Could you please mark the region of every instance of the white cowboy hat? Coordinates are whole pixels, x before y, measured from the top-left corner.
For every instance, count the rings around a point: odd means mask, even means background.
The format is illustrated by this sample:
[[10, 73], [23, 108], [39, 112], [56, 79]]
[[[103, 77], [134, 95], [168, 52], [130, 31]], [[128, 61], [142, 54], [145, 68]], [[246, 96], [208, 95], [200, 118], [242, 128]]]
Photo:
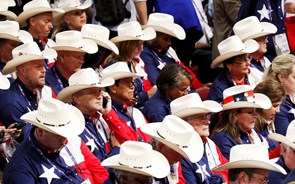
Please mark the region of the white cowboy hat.
[[25, 43], [34, 41], [32, 36], [29, 32], [22, 30], [20, 30], [19, 25], [19, 23], [15, 21], [0, 21], [0, 39], [6, 39], [20, 42]]
[[13, 49], [12, 52], [13, 59], [8, 62], [4, 67], [2, 73], [6, 75], [7, 74], [12, 73], [16, 68], [18, 66], [31, 61], [46, 59], [52, 59], [57, 57], [57, 54], [55, 50], [47, 48], [41, 52], [39, 47], [36, 42], [32, 42], [25, 43]]
[[208, 100], [202, 101], [200, 97], [197, 93], [190, 93], [190, 94], [180, 97], [174, 100], [170, 103], [171, 113], [181, 118], [182, 118], [197, 114], [210, 113], [214, 113], [218, 112], [222, 110], [222, 106], [218, 103], [212, 100]]
[[37, 110], [29, 112], [21, 116], [21, 119], [25, 121], [34, 125], [35, 126], [48, 131], [55, 134], [65, 137], [71, 137], [76, 136], [82, 133], [85, 127], [85, 122], [84, 117], [80, 110], [73, 106], [62, 102], [56, 99], [49, 98], [39, 100], [38, 108]]
[[139, 22], [135, 21], [131, 21], [119, 25], [117, 29], [119, 35], [111, 39], [112, 42], [116, 43], [124, 41], [136, 40], [140, 40], [145, 41], [153, 39], [156, 37], [156, 33], [154, 29], [152, 28], [146, 28], [142, 30], [141, 26], [140, 26]]
[[68, 31], [64, 31], [56, 34], [55, 38], [56, 42], [56, 44], [50, 48], [57, 50], [55, 51], [68, 51], [85, 52], [91, 54], [96, 53], [98, 50], [97, 44], [92, 40], [90, 39], [86, 39], [82, 38], [82, 36], [81, 32], [74, 30], [70, 30]]
[[240, 108], [256, 108], [269, 109], [273, 106], [270, 100], [266, 95], [259, 93], [254, 93], [252, 87], [249, 85], [238, 85], [240, 86], [235, 86], [228, 88], [223, 91], [223, 110], [235, 109]]
[[119, 53], [119, 51], [117, 47], [113, 42], [109, 41], [109, 37], [110, 31], [106, 27], [98, 25], [90, 24], [85, 24], [84, 26], [83, 24], [81, 31], [83, 39], [84, 38], [90, 39], [96, 42], [96, 44], [110, 50], [118, 55]]
[[288, 126], [286, 133], [286, 136], [276, 133], [269, 134], [268, 137], [268, 138], [276, 141], [279, 142], [283, 143], [289, 146], [294, 150], [295, 150], [295, 120], [293, 120]]
[[240, 144], [242, 145], [237, 145], [231, 148], [230, 153], [229, 162], [213, 169], [213, 171], [218, 171], [231, 169], [248, 168], [254, 168], [270, 170], [282, 173], [282, 174], [286, 174], [286, 171], [279, 165], [269, 160], [268, 150], [266, 146], [254, 144]]
[[277, 29], [275, 25], [271, 23], [267, 22], [260, 22], [256, 16], [251, 16], [237, 22], [233, 27], [233, 31], [235, 35], [236, 35], [243, 41], [250, 39], [252, 39], [264, 36], [271, 34], [273, 34], [277, 32]]
[[55, 1], [53, 5], [52, 3], [51, 6], [53, 8], [60, 8], [64, 10], [64, 12], [58, 13], [60, 12], [53, 13], [54, 24], [56, 25], [61, 24], [63, 20], [63, 16], [67, 13], [74, 10], [84, 10], [88, 8], [92, 5], [92, 0], [87, 0], [83, 3], [80, 2], [80, 0], [62, 0], [60, 1]]
[[164, 155], [163, 155], [157, 151], [153, 150], [151, 145], [147, 143], [134, 141], [125, 141], [120, 147], [120, 154], [112, 156], [104, 160], [101, 164], [102, 166], [130, 172], [144, 175], [151, 176], [158, 178], [163, 178], [168, 175], [170, 171], [170, 167], [168, 162]]
[[150, 27], [151, 27], [156, 31], [170, 35], [177, 38], [181, 40], [185, 39], [186, 35], [184, 29], [179, 25], [174, 23], [174, 19], [171, 15], [163, 13], [153, 13], [149, 15], [148, 22], [146, 25], [142, 26], [143, 28]]
[[135, 73], [131, 72], [126, 62], [115, 62], [115, 63], [107, 67], [102, 70], [101, 75], [103, 79], [106, 78], [110, 77], [114, 79], [115, 80], [131, 77], [134, 79], [146, 76], [146, 73]]
[[235, 35], [233, 35], [224, 40], [218, 44], [218, 48], [220, 55], [212, 61], [211, 68], [215, 68], [219, 66], [224, 60], [240, 55], [254, 52], [259, 48], [259, 44], [254, 40], [250, 39], [246, 41], [243, 43], [239, 37]]
[[9, 9], [7, 8], [12, 7], [16, 5], [14, 0], [2, 0], [1, 2], [0, 11], [0, 15], [6, 16], [8, 19], [15, 20], [17, 19], [17, 15], [14, 13], [10, 11], [7, 10]]
[[7, 79], [8, 78], [0, 73], [0, 89], [4, 90], [9, 88], [10, 86], [10, 81]]
[[194, 163], [199, 161], [203, 157], [204, 149], [203, 142], [199, 135], [190, 124], [189, 124], [175, 115], [166, 115], [162, 122], [155, 122], [147, 124], [141, 127], [141, 131], [147, 134], [166, 145]]
[[94, 87], [101, 88], [113, 85], [114, 83], [114, 79], [110, 78], [105, 78], [104, 80], [100, 80], [99, 77], [98, 73], [97, 73], [91, 68], [86, 68], [78, 71], [69, 77], [69, 86], [65, 88], [61, 91], [58, 94], [57, 99], [58, 99], [66, 103], [72, 102], [72, 95], [81, 90]]
[[47, 0], [33, 0], [25, 4], [23, 8], [23, 12], [17, 17], [17, 21], [18, 21], [21, 27], [23, 27], [27, 26], [26, 20], [33, 16], [43, 13], [48, 12], [60, 12], [61, 14], [65, 10], [56, 8], [56, 9], [50, 7], [50, 5]]

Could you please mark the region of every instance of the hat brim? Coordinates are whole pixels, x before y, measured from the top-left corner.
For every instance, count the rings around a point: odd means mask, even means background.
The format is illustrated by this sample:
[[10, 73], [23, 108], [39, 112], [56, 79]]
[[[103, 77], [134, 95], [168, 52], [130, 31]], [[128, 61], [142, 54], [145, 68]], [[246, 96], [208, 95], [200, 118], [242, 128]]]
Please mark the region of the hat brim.
[[165, 139], [161, 138], [157, 132], [160, 127], [162, 123], [163, 122], [154, 122], [145, 125], [140, 128], [141, 131], [147, 134], [166, 145], [167, 146], [180, 154], [184, 157], [188, 159], [192, 162], [194, 163], [199, 161], [203, 156], [204, 151], [204, 147], [199, 145], [203, 145], [203, 143], [199, 135], [195, 132], [193, 132], [193, 136], [190, 143], [187, 144], [190, 145], [186, 148], [182, 148], [173, 143], [172, 143]]
[[0, 15], [3, 15], [10, 19], [15, 21], [16, 19], [17, 21], [17, 15], [14, 13], [10, 11], [0, 11]]
[[223, 105], [223, 110], [227, 110], [241, 108], [257, 108], [266, 109], [270, 109], [272, 105], [271, 102], [267, 96], [263, 94], [258, 93], [254, 93], [255, 98], [255, 102], [254, 103], [250, 102], [242, 101], [237, 102], [233, 102], [228, 104]]
[[172, 27], [170, 28], [172, 29], [168, 29], [163, 27], [159, 25], [160, 26], [156, 25], [144, 25], [141, 27], [145, 28], [150, 27], [154, 29], [155, 31], [167, 34], [174, 37], [180, 39], [178, 40], [182, 40], [185, 39], [186, 35], [186, 34], [183, 28], [180, 26], [174, 23]]
[[147, 75], [143, 73], [137, 73], [137, 74], [129, 72], [117, 72], [115, 73], [111, 73], [103, 76], [102, 79], [108, 78], [110, 77], [114, 79], [115, 80], [126, 78], [132, 77], [134, 79], [142, 77], [144, 77]]
[[210, 113], [214, 113], [219, 112], [223, 109], [222, 108], [219, 103], [216, 102], [211, 100], [205, 100], [207, 101], [203, 101], [204, 107], [205, 108], [197, 107], [189, 107], [185, 109], [183, 109], [179, 111], [174, 112], [173, 115], [175, 115], [181, 118], [190, 116], [198, 114]]
[[286, 175], [287, 174], [285, 170], [280, 166], [276, 164], [271, 162], [271, 161], [268, 162], [256, 160], [241, 160], [237, 161], [229, 162], [218, 167], [213, 169], [213, 171], [219, 171], [231, 169], [246, 168], [254, 168], [270, 170], [274, 171], [279, 172]]
[[72, 96], [74, 94], [79, 91], [83, 90], [84, 89], [96, 87], [98, 88], [102, 88], [113, 85], [114, 83], [114, 79], [110, 78], [104, 78], [106, 79], [99, 81], [102, 83], [93, 85], [80, 84], [69, 86], [65, 88], [58, 93], [57, 98], [58, 99], [66, 103], [69, 103], [73, 101]]
[[108, 40], [103, 41], [87, 37], [89, 39], [91, 39], [96, 42], [96, 44], [109, 50], [113, 52], [118, 55], [119, 53], [119, 51], [116, 45], [112, 42]]
[[27, 113], [22, 116], [21, 115], [21, 119], [33, 125], [50, 132], [67, 138], [67, 137], [71, 137], [79, 135], [82, 133], [85, 127], [85, 121], [83, 116], [80, 110], [75, 107], [71, 105], [68, 105], [68, 107], [67, 114], [64, 114], [65, 117], [70, 117], [70, 122], [65, 126], [56, 127], [46, 126], [38, 122], [37, 118], [37, 111], [32, 111]]
[[66, 45], [60, 45], [56, 44], [53, 46], [51, 48], [57, 51], [70, 51], [81, 52], [85, 52], [91, 54], [93, 54], [97, 52], [98, 50], [97, 44], [92, 40], [90, 39], [82, 39], [83, 45], [79, 47], [70, 46]]
[[154, 39], [156, 37], [156, 33], [154, 29], [149, 27], [150, 28], [147, 28], [143, 30], [143, 34], [136, 37], [137, 36], [126, 36], [128, 35], [121, 36], [117, 36], [111, 39], [112, 42], [116, 43], [124, 41], [136, 40], [140, 40], [145, 41]]
[[156, 151], [152, 150], [153, 154], [153, 162], [151, 167], [145, 168], [134, 168], [122, 165], [119, 162], [120, 155], [115, 155], [104, 160], [101, 164], [102, 166], [116, 169], [130, 172], [144, 175], [148, 176], [152, 176], [158, 178], [162, 178], [166, 177], [169, 173], [170, 170], [169, 165], [166, 158], [163, 155]]
[[10, 82], [7, 78], [7, 77], [1, 74], [0, 75], [0, 89], [5, 90], [9, 88], [10, 86]]
[[43, 13], [48, 12], [59, 12], [61, 13], [65, 11], [62, 9], [57, 8], [53, 9], [54, 8], [41, 7], [37, 7], [39, 8], [33, 8], [22, 12], [17, 18], [17, 22], [19, 22], [20, 26], [20, 27], [24, 27], [27, 26], [26, 20], [33, 16]]
[[295, 146], [294, 142], [293, 142], [284, 136], [280, 134], [276, 133], [272, 133], [268, 135], [268, 138], [272, 140], [276, 140], [275, 141], [283, 143], [289, 146], [294, 150], [295, 150]]
[[267, 22], [261, 22], [262, 28], [263, 26], [263, 31], [259, 33], [255, 34], [254, 34], [243, 39], [243, 41], [250, 39], [253, 39], [268, 35], [273, 34], [277, 32], [277, 27], [271, 23]]
[[212, 70], [213, 69], [217, 67], [225, 60], [233, 57], [236, 56], [244, 54], [252, 53], [256, 51], [259, 47], [259, 45], [256, 41], [252, 40], [248, 40], [244, 42], [245, 47], [246, 48], [241, 51], [235, 51], [229, 52], [225, 54], [221, 55], [214, 59], [211, 65]]
[[22, 30], [19, 30], [18, 33], [18, 35], [13, 35], [5, 33], [0, 33], [0, 38], [2, 39], [6, 39], [20, 42], [25, 43], [32, 42], [33, 40], [33, 39], [30, 33], [27, 32]]

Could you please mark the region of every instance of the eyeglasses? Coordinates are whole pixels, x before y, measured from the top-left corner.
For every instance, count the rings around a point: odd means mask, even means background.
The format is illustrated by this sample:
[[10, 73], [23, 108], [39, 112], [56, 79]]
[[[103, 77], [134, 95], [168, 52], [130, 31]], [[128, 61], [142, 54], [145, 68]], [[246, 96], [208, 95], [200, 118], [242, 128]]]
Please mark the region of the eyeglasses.
[[239, 61], [233, 61], [234, 64], [236, 64], [240, 65], [248, 62], [252, 60], [252, 57], [248, 54], [244, 55], [242, 55], [243, 57], [240, 56], [239, 58], [239, 56], [235, 58], [243, 59]]
[[186, 93], [184, 92], [189, 92], [191, 89], [189, 85], [187, 88], [181, 88], [178, 86], [176, 86], [181, 92]]
[[129, 88], [134, 87], [132, 86], [136, 87], [136, 83], [133, 81], [121, 81], [120, 83]]
[[262, 37], [255, 38], [255, 41], [264, 43], [268, 41], [268, 38], [266, 36], [262, 36]]
[[255, 180], [259, 181], [260, 184], [266, 184], [270, 181], [269, 180], [265, 179], [260, 179], [252, 175], [249, 175], [250, 178], [254, 178]]
[[186, 121], [191, 122], [197, 122], [206, 120], [210, 120], [212, 116], [212, 113], [206, 113], [208, 114], [203, 114], [198, 116], [190, 117], [186, 118]]

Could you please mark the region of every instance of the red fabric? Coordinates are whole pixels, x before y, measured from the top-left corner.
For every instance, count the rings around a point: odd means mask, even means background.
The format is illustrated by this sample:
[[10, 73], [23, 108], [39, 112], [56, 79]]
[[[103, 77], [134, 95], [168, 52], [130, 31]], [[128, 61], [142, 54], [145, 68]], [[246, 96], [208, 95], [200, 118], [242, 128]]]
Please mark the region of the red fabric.
[[275, 158], [280, 157], [280, 143], [275, 149], [269, 152], [269, 159], [271, 159]]
[[128, 140], [138, 141], [138, 134], [146, 141], [144, 142], [149, 142], [151, 138], [146, 134], [144, 134], [139, 128], [137, 132], [133, 129], [127, 125], [126, 121], [118, 116], [116, 112], [112, 109], [109, 113], [103, 116], [104, 119], [107, 123], [109, 127], [111, 132], [113, 132], [116, 138], [119, 142], [121, 144]]
[[287, 17], [285, 21], [285, 23], [286, 31], [289, 43], [290, 50], [294, 55], [295, 51], [295, 16], [290, 16], [292, 17]]
[[[94, 184], [100, 184], [104, 183], [105, 180], [107, 180], [109, 175], [107, 170], [102, 166], [100, 160], [96, 157], [94, 155], [89, 149], [83, 141], [81, 139], [81, 151], [84, 157], [85, 161], [86, 162], [79, 163], [79, 167], [82, 169], [83, 173], [81, 173], [79, 168], [76, 167], [76, 169], [79, 175], [83, 178], [89, 178], [90, 182]], [[82, 168], [84, 167], [85, 169]]]
[[186, 184], [186, 182], [183, 176], [182, 171], [182, 167], [181, 162], [179, 162], [178, 171], [178, 176], [179, 182], [176, 184]]
[[189, 72], [193, 79], [191, 85], [192, 89], [195, 90], [199, 88], [204, 86], [205, 85], [201, 83], [197, 78], [190, 68], [189, 68], [186, 66], [180, 61], [179, 60], [179, 65], [180, 65], [188, 72]]

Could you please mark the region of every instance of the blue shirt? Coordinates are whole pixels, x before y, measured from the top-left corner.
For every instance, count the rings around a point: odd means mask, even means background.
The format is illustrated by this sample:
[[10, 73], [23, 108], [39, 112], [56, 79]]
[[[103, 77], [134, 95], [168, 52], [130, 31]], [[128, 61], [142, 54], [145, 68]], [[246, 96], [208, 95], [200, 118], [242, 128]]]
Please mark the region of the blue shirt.
[[165, 116], [171, 114], [170, 104], [171, 100], [164, 94], [162, 93], [158, 90], [152, 97], [145, 105], [142, 111], [145, 116], [150, 123], [155, 122], [162, 122]]
[[268, 136], [270, 133], [267, 126], [265, 125], [263, 130], [259, 132], [255, 129], [257, 133], [258, 133], [262, 136], [267, 140], [269, 146], [269, 150], [273, 150], [279, 145], [277, 141], [272, 140], [268, 138]]
[[47, 68], [46, 73], [45, 79], [46, 83], [46, 85], [50, 86], [53, 90], [56, 96], [57, 96], [60, 91], [66, 87], [70, 86], [69, 85], [68, 80], [63, 77], [57, 69], [55, 64], [52, 68]]
[[[269, 183], [267, 184], [283, 184], [285, 179], [288, 176], [286, 175], [285, 175], [279, 172], [273, 171], [270, 170], [269, 173]], [[283, 159], [282, 155], [276, 163], [277, 164], [284, 168], [288, 174], [290, 171], [285, 164], [284, 157]]]

